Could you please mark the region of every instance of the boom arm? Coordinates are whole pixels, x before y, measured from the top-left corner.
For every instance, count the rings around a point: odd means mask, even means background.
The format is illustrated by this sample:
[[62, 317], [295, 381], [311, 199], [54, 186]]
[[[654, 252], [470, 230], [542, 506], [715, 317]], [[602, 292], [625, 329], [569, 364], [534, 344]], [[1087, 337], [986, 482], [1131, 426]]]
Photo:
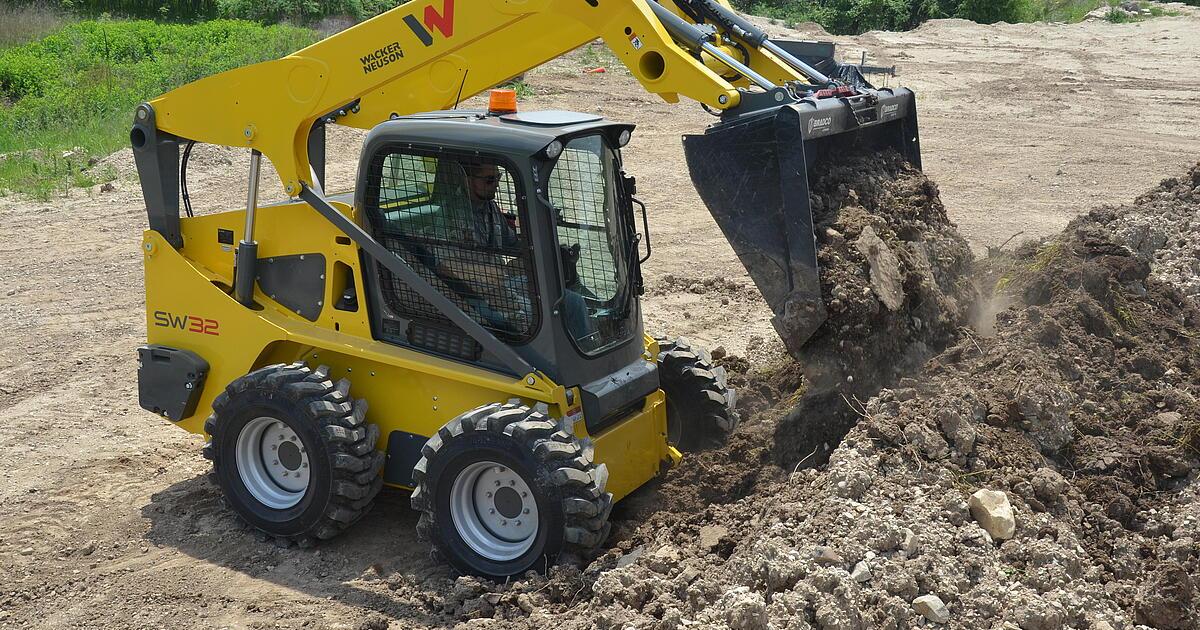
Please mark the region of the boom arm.
[[[696, 28], [704, 17], [679, 6], [697, 5], [710, 11], [729, 10], [724, 0], [685, 1], [625, 0], [414, 0], [282, 59], [240, 68], [188, 84], [150, 102], [157, 129], [177, 137], [206, 143], [254, 148], [271, 159], [289, 196], [298, 195], [304, 185], [314, 185], [307, 147], [310, 130], [326, 116], [335, 115], [338, 123], [368, 129], [392, 117], [453, 107], [459, 98], [465, 98], [600, 37], [647, 90], [675, 103], [681, 94], [722, 111], [739, 107], [748, 76], [781, 85], [806, 79], [804, 74], [766, 49], [758, 48], [752, 37], [714, 18], [715, 26]], [[731, 71], [720, 54], [745, 65], [742, 72]], [[726, 46], [729, 37], [740, 37], [751, 46]], [[698, 41], [706, 39], [703, 53]]]

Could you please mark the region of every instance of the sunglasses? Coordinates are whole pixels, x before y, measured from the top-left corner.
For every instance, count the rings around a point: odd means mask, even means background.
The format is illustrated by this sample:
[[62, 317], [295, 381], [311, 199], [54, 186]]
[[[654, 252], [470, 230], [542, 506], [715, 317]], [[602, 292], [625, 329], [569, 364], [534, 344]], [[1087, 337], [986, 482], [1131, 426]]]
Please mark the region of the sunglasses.
[[479, 180], [484, 182], [488, 184], [497, 184], [501, 181], [501, 176], [497, 175], [480, 176], [474, 175], [467, 175], [472, 179]]

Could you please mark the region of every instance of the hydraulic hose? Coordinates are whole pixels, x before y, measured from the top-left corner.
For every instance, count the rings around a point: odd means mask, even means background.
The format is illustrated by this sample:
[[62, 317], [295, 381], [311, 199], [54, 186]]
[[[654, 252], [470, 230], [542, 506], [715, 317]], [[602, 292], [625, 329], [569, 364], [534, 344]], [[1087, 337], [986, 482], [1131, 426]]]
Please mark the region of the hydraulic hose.
[[706, 52], [763, 89], [770, 90], [777, 87], [773, 82], [730, 56], [712, 44], [713, 34], [689, 23], [661, 5], [655, 0], [649, 0], [648, 4], [652, 9], [659, 20], [673, 37], [694, 50]]
[[764, 48], [818, 84], [827, 85], [833, 83], [830, 78], [803, 61], [786, 51], [770, 40], [766, 32], [751, 23], [740, 15], [714, 0], [676, 0], [686, 5], [694, 11], [715, 23], [731, 35], [756, 48]]

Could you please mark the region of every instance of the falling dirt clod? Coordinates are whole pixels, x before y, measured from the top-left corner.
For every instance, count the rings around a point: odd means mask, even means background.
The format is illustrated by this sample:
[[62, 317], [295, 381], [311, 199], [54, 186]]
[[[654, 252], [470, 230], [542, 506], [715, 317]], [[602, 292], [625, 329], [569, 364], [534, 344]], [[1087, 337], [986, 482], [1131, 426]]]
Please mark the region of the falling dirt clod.
[[968, 274], [973, 258], [969, 248], [948, 217], [936, 184], [893, 152], [878, 154], [857, 154], [821, 165], [813, 176], [811, 200], [819, 248], [822, 292], [828, 306], [829, 317], [808, 342], [802, 366], [813, 390], [869, 395], [915, 369], [954, 338], [959, 327], [967, 323], [978, 294]]

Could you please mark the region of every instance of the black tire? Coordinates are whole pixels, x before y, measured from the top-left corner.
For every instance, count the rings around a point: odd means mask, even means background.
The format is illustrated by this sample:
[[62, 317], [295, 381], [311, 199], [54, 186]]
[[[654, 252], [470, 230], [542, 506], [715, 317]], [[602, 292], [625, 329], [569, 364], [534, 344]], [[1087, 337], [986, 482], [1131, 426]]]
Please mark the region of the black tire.
[[726, 384], [724, 369], [713, 367], [711, 356], [703, 348], [693, 347], [684, 337], [673, 340], [659, 339], [658, 361], [661, 385], [666, 395], [668, 419], [668, 441], [681, 451], [692, 452], [722, 446], [740, 421], [732, 405], [733, 396]]
[[[606, 539], [610, 529], [608, 517], [612, 507], [612, 495], [604, 491], [608, 469], [594, 464], [589, 453], [574, 436], [560, 430], [550, 417], [519, 404], [490, 404], [461, 415], [446, 424], [426, 444], [412, 476], [417, 485], [411, 498], [413, 508], [421, 512], [417, 528], [419, 538], [432, 542], [436, 552], [461, 572], [499, 581], [532, 570], [544, 571], [566, 556], [586, 556]], [[515, 472], [530, 491], [537, 510], [537, 531], [524, 538], [530, 546], [516, 558], [498, 559], [481, 554], [461, 534], [452, 514], [451, 495], [461, 474], [486, 462], [499, 464], [498, 469]], [[500, 508], [500, 490], [494, 499], [496, 508]], [[483, 503], [472, 503], [478, 510]]]
[[[313, 370], [301, 363], [266, 366], [234, 381], [213, 401], [213, 412], [204, 425], [211, 438], [203, 454], [214, 463], [211, 478], [222, 489], [227, 504], [247, 523], [284, 545], [294, 543], [304, 548], [333, 537], [360, 519], [369, 509], [384, 483], [379, 473], [384, 463], [384, 454], [375, 448], [380, 433], [377, 425], [365, 422], [366, 401], [349, 398], [349, 380], [330, 381], [325, 365]], [[296, 438], [294, 452], [304, 453], [307, 485], [297, 503], [288, 507], [275, 508], [258, 499], [244, 480], [238, 457], [239, 436], [247, 427], [262, 423], [264, 418], [274, 420], [273, 429], [287, 430]], [[281, 461], [284, 448], [278, 449]]]

